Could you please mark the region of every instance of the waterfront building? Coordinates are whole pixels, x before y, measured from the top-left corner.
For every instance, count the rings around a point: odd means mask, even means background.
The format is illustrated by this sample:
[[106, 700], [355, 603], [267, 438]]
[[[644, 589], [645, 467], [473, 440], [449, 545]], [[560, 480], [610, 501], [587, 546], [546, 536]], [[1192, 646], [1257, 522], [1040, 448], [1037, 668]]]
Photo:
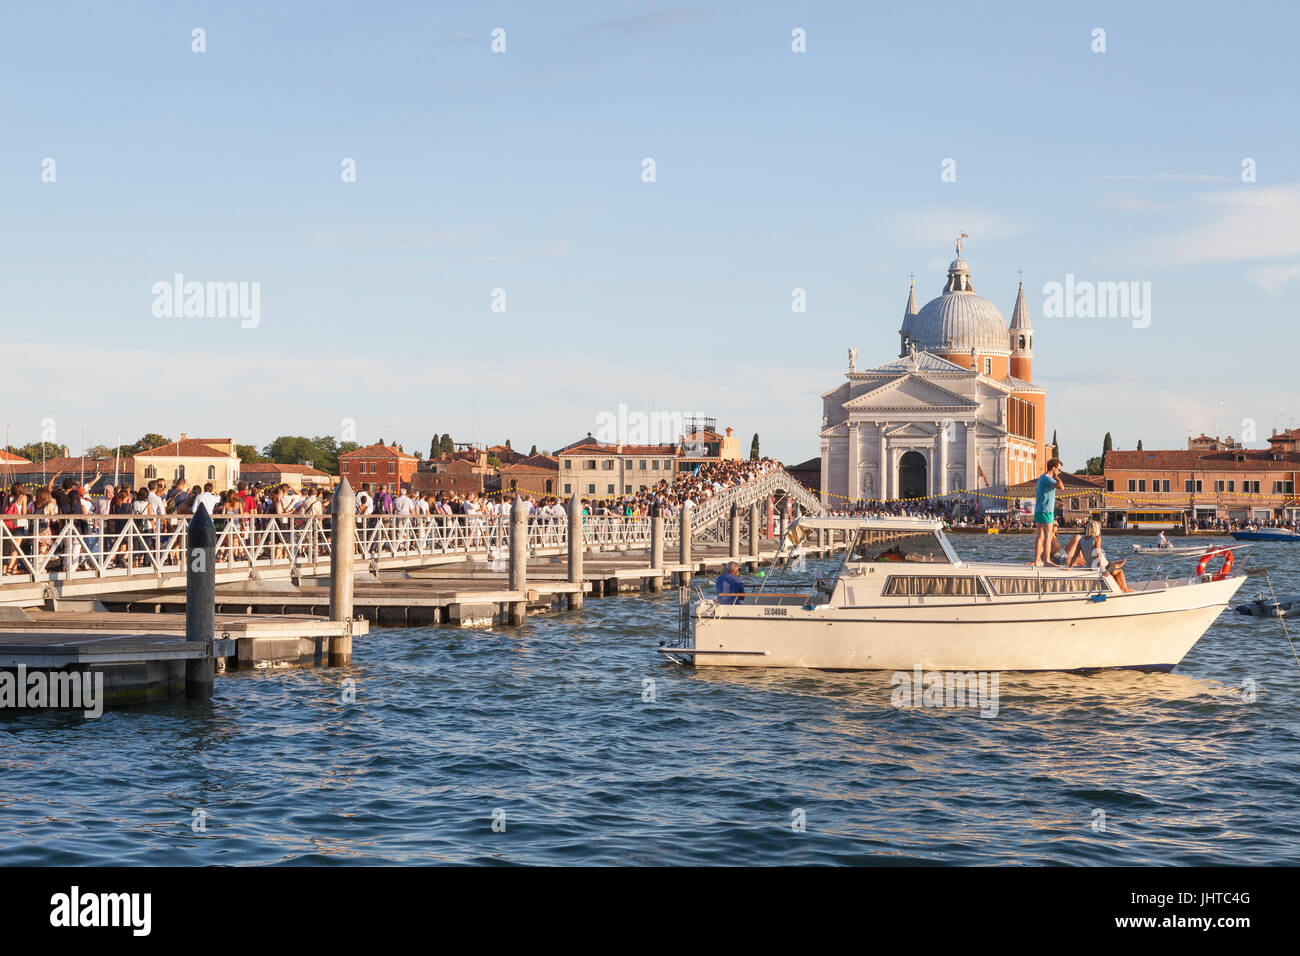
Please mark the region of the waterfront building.
[[95, 493], [102, 491], [106, 484], [133, 487], [134, 469], [134, 460], [131, 455], [105, 458], [63, 456], [32, 462], [17, 458], [2, 463], [6, 486], [15, 482], [32, 487], [46, 485], [51, 477], [58, 475], [60, 483], [63, 478], [70, 477], [84, 483], [88, 491]]
[[1140, 515], [1167, 524], [1181, 524], [1185, 521], [1228, 519], [1240, 522], [1279, 519], [1300, 520], [1300, 505], [1295, 492], [1300, 466], [1300, 428], [1271, 435], [1268, 449], [1250, 449], [1229, 439], [1223, 441], [1203, 435], [1190, 440], [1186, 450], [1112, 450], [1106, 454], [1104, 476], [1108, 497], [1106, 510], [1111, 524], [1135, 524]]
[[887, 362], [863, 369], [857, 367], [857, 348], [851, 348], [844, 381], [823, 394], [820, 488], [824, 504], [842, 508], [846, 502], [933, 497], [964, 489], [989, 496], [980, 507], [1003, 507], [1008, 486], [1037, 477], [1046, 463], [1046, 389], [1032, 382], [1034, 331], [1021, 283], [1009, 325], [995, 305], [978, 295], [958, 241], [958, 255], [949, 266], [942, 293], [918, 309], [913, 281], [899, 333], [899, 356]]
[[146, 482], [161, 478], [169, 485], [180, 478], [192, 484], [203, 485], [210, 480], [218, 491], [235, 487], [239, 477], [240, 463], [233, 438], [191, 439], [183, 432], [178, 440], [137, 453], [133, 457], [133, 478], [135, 487], [139, 487]]
[[377, 483], [386, 483], [390, 485], [408, 485], [416, 472], [418, 460], [414, 455], [405, 452], [400, 445], [380, 444], [376, 443], [339, 455], [339, 473], [341, 478], [346, 477], [353, 488], [358, 490], [363, 482], [369, 482], [373, 488]]

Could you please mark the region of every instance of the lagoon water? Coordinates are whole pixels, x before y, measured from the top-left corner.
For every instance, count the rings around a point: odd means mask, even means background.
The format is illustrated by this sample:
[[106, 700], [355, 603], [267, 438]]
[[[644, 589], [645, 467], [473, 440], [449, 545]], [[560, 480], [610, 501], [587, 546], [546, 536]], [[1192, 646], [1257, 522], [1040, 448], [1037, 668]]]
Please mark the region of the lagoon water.
[[[977, 709], [895, 708], [890, 674], [799, 671], [692, 671], [664, 663], [653, 650], [676, 626], [676, 596], [668, 594], [589, 600], [584, 611], [531, 619], [524, 628], [474, 632], [435, 627], [377, 630], [357, 641], [350, 669], [265, 670], [220, 677], [211, 703], [173, 702], [104, 714], [98, 721], [51, 713], [0, 716], [0, 864], [378, 864], [382, 863], [627, 864], [1298, 864], [1300, 855], [1300, 673], [1279, 622], [1225, 613], [1174, 673], [1002, 674], [998, 716], [984, 719]], [[1258, 546], [1253, 564], [1267, 568], [1278, 591], [1300, 591], [1300, 550], [1282, 543]], [[1029, 538], [956, 535], [955, 546], [969, 557], [1020, 558]], [[1265, 589], [1263, 577], [1251, 577], [1240, 596]], [[343, 701], [348, 679], [355, 681], [355, 702]]]

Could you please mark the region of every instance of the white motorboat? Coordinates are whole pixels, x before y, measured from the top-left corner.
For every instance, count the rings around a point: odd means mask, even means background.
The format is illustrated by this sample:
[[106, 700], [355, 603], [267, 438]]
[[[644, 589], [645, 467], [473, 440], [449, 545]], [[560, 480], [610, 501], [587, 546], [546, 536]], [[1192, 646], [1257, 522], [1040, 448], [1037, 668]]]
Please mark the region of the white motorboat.
[[[1245, 575], [1212, 567], [1199, 577], [1127, 582], [1132, 592], [1124, 593], [1111, 575], [1089, 568], [1036, 568], [1024, 563], [966, 562], [957, 557], [938, 520], [894, 517], [800, 517], [790, 527], [771, 568], [756, 592], [707, 598], [682, 589], [679, 635], [658, 650], [676, 662], [698, 666], [781, 667], [830, 669], [974, 671], [1090, 670], [1112, 668], [1168, 670], [1176, 666], [1216, 619], [1245, 580]], [[815, 531], [843, 544], [836, 573], [826, 578], [791, 582], [793, 568], [785, 553]]]

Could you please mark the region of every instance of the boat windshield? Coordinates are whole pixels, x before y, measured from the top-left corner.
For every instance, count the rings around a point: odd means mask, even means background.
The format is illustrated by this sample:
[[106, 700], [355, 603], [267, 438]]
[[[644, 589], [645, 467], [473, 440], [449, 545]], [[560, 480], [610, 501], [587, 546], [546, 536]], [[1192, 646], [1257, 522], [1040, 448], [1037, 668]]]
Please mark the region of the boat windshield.
[[933, 530], [885, 530], [865, 529], [860, 532], [849, 559], [855, 562], [911, 562], [951, 564], [949, 553]]

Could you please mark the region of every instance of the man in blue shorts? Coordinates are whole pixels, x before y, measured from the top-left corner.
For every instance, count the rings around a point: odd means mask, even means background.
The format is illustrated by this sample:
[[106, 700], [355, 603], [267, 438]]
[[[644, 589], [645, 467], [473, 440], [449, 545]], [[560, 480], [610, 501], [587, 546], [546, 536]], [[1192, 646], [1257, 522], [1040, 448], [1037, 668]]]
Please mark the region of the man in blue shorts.
[[1062, 462], [1057, 458], [1052, 458], [1047, 461], [1045, 473], [1037, 479], [1033, 519], [1035, 528], [1035, 545], [1033, 566], [1058, 566], [1051, 560], [1054, 531], [1056, 492], [1065, 488], [1059, 476], [1062, 470]]

